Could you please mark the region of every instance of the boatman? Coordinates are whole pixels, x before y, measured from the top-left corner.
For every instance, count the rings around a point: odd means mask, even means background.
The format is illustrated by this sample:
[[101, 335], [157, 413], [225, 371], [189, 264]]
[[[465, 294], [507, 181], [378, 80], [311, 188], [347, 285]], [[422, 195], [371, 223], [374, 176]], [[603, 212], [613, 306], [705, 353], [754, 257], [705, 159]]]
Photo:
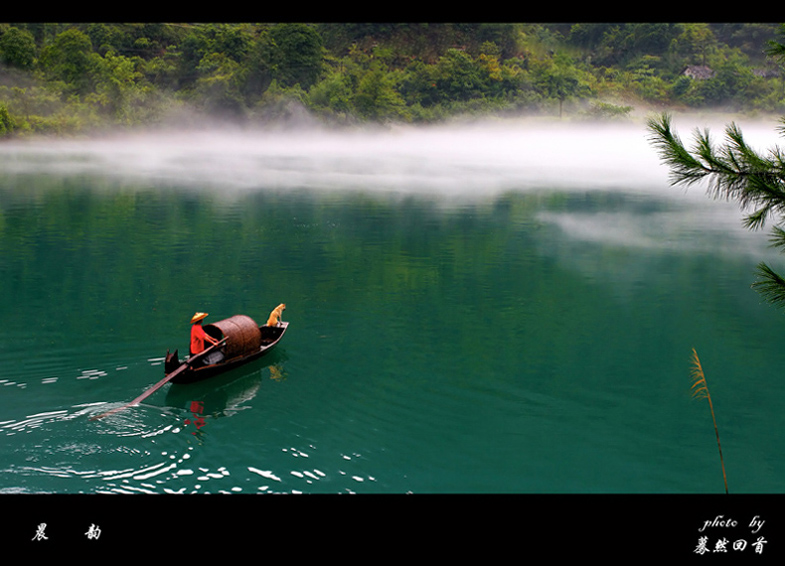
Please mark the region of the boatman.
[[201, 321], [208, 316], [208, 313], [197, 312], [192, 318], [191, 321], [192, 326], [191, 333], [190, 352], [192, 356], [200, 353], [205, 349], [204, 344], [205, 340], [213, 344], [217, 344], [219, 340], [216, 340], [204, 332]]

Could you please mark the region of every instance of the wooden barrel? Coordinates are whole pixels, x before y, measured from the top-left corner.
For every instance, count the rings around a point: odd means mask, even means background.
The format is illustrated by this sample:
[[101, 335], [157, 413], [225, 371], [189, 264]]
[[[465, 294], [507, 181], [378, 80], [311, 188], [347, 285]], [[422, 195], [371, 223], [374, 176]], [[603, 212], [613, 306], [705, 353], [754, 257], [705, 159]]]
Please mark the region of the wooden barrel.
[[246, 315], [236, 315], [229, 318], [215, 322], [210, 324], [204, 325], [205, 332], [214, 338], [219, 339], [226, 337], [227, 341], [224, 349], [225, 357], [230, 358], [247, 354], [259, 349], [261, 344], [261, 331], [255, 321]]

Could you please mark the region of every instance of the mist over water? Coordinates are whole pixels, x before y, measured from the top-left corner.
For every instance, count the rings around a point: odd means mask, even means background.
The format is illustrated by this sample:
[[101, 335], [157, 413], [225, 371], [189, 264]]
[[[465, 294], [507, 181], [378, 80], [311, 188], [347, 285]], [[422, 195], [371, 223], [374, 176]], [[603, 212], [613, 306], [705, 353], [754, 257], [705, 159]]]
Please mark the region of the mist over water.
[[[701, 184], [688, 188], [670, 186], [668, 168], [660, 160], [643, 119], [623, 123], [601, 122], [572, 123], [525, 118], [449, 125], [337, 129], [308, 127], [263, 131], [232, 128], [186, 131], [175, 130], [125, 134], [78, 140], [17, 141], [0, 144], [0, 167], [7, 174], [98, 175], [122, 185], [135, 184], [144, 187], [163, 185], [209, 192], [229, 202], [250, 191], [304, 191], [323, 196], [356, 192], [391, 198], [412, 196], [432, 199], [443, 207], [490, 202], [506, 193], [549, 192], [578, 193], [596, 190], [643, 197], [671, 204], [677, 208], [641, 218], [605, 210], [590, 214], [542, 213], [540, 219], [557, 225], [576, 238], [644, 247], [678, 245], [680, 232], [704, 232], [706, 245], [716, 246], [715, 234], [723, 235], [725, 245], [759, 254], [766, 233], [740, 230], [741, 213], [735, 203], [711, 200]], [[724, 129], [732, 120], [740, 126], [749, 144], [763, 153], [781, 143], [776, 121], [680, 115], [674, 118], [674, 130], [689, 144], [696, 129], [709, 129], [717, 143], [724, 142]], [[673, 234], [670, 243], [661, 239], [663, 233]]]
[[[260, 189], [359, 190], [386, 193], [435, 195], [449, 199], [457, 195], [477, 199], [492, 198], [505, 191], [538, 189], [583, 190], [597, 188], [647, 192], [663, 198], [682, 197], [677, 190], [667, 189], [667, 172], [649, 141], [643, 121], [620, 124], [606, 123], [563, 123], [529, 119], [464, 124], [431, 126], [397, 126], [373, 129], [332, 130], [319, 128], [261, 131], [230, 129], [206, 131], [140, 133], [101, 137], [96, 139], [6, 142], [0, 146], [3, 171], [17, 173], [30, 171], [73, 175], [91, 173], [189, 185], [195, 182], [224, 189]], [[752, 146], [770, 147], [777, 141], [773, 123], [741, 122], [743, 130]], [[683, 117], [674, 122], [686, 139], [695, 127], [704, 127], [704, 122]], [[724, 123], [714, 119], [710, 126], [718, 138], [723, 135]]]

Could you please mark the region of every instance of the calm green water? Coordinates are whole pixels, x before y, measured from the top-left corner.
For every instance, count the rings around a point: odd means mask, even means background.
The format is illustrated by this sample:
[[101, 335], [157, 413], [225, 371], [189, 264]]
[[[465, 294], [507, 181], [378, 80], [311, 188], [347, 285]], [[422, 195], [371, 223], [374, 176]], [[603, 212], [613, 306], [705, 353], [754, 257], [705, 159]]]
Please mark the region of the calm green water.
[[[690, 399], [690, 348], [697, 348], [712, 392], [731, 492], [785, 492], [785, 387], [783, 383], [785, 318], [750, 289], [755, 265], [764, 258], [778, 264], [763, 235], [745, 231], [735, 204], [712, 202], [699, 190], [672, 189], [639, 127], [604, 131], [515, 127], [452, 131], [384, 132], [373, 135], [320, 133], [114, 139], [101, 142], [10, 144], [0, 147], [0, 389], [0, 493], [719, 493], [725, 491], [708, 402]], [[200, 385], [164, 387], [138, 406], [94, 422], [90, 417], [131, 400], [163, 377], [162, 360], [168, 349], [187, 349], [190, 316], [196, 311], [210, 312], [209, 322], [243, 312], [261, 321], [282, 301], [290, 329], [277, 351], [254, 365]], [[572, 168], [556, 159], [557, 150], [571, 144], [583, 155]], [[197, 408], [204, 426], [193, 425]]]

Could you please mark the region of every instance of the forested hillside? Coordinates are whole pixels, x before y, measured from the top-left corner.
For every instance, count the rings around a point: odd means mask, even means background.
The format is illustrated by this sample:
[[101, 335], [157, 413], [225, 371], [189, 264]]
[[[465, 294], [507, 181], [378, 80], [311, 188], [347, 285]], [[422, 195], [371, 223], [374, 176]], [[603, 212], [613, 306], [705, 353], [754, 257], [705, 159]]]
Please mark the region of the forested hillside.
[[457, 116], [490, 114], [614, 118], [647, 108], [719, 109], [736, 112], [785, 113], [785, 88], [781, 58], [768, 54], [773, 42], [785, 43], [784, 28], [777, 24], [640, 23], [636, 24], [416, 24], [194, 23], [89, 24], [17, 23], [0, 25], [0, 136], [46, 133], [67, 134], [120, 126], [131, 127], [183, 122], [195, 124], [215, 118], [257, 125], [299, 117], [335, 124], [402, 122], [435, 122]]

